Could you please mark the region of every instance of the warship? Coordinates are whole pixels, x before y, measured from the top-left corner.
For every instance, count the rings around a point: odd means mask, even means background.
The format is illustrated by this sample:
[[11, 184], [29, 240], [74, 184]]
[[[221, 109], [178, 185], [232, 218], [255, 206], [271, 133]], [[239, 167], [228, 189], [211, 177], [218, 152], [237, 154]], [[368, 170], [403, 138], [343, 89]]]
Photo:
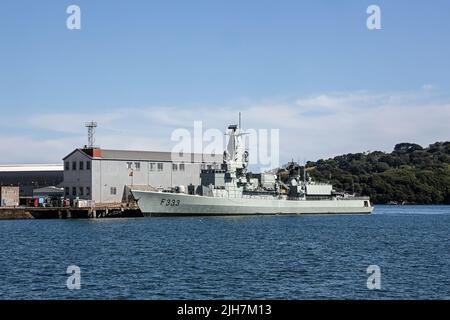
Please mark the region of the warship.
[[134, 188], [130, 190], [144, 216], [217, 215], [276, 215], [323, 214], [370, 214], [373, 208], [368, 197], [358, 197], [353, 194], [334, 191], [331, 184], [314, 182], [307, 174], [303, 165], [303, 175], [300, 174], [299, 166], [292, 162], [285, 169], [285, 179], [271, 172], [256, 174], [248, 173], [249, 153], [245, 149], [243, 137], [245, 133], [241, 127], [239, 118], [239, 125], [229, 125], [229, 141], [223, 155], [223, 162], [220, 169], [207, 169], [201, 170], [200, 178], [201, 184], [196, 191], [186, 193], [185, 186], [179, 186], [169, 190], [143, 190]]

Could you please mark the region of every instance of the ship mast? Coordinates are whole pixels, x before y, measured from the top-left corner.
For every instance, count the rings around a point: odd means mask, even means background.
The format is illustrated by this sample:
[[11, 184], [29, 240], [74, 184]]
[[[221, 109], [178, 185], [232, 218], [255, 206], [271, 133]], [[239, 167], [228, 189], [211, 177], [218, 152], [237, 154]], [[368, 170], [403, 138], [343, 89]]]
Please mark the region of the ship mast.
[[231, 125], [227, 128], [231, 131], [226, 135], [229, 135], [229, 139], [226, 152], [224, 161], [226, 162], [228, 172], [235, 178], [237, 174], [239, 175], [244, 174], [246, 170], [248, 165], [248, 160], [243, 139], [243, 137], [245, 134], [241, 126], [241, 113], [239, 113], [238, 125]]
[[303, 172], [303, 183], [306, 189], [306, 161], [304, 161]]

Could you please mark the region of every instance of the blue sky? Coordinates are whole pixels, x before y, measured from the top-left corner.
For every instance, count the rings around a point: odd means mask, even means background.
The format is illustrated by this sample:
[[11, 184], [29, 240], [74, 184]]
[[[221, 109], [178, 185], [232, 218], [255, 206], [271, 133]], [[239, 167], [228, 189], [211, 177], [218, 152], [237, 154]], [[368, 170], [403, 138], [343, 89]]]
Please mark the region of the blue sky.
[[[61, 158], [86, 140], [83, 122], [94, 118], [100, 123], [97, 140], [103, 148], [166, 149], [170, 146], [170, 131], [181, 126], [190, 127], [194, 120], [204, 120], [206, 126], [222, 128], [236, 117], [237, 110], [243, 111], [246, 123], [254, 127], [279, 128], [281, 133], [281, 158], [298, 157], [312, 159], [365, 150], [390, 150], [399, 139], [426, 144], [439, 140], [449, 140], [450, 107], [450, 2], [444, 1], [224, 1], [15, 1], [0, 2], [0, 141], [0, 163], [23, 162], [59, 162]], [[81, 7], [81, 30], [66, 29], [66, 7], [75, 3]], [[381, 7], [382, 30], [367, 30], [367, 8], [372, 3]]]

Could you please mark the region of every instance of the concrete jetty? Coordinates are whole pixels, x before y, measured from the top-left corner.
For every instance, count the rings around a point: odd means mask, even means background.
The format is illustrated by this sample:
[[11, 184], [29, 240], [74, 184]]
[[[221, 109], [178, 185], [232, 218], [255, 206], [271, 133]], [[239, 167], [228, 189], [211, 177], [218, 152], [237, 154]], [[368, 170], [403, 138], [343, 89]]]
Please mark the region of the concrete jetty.
[[82, 208], [72, 207], [4, 207], [0, 208], [0, 220], [25, 219], [87, 219], [133, 217], [144, 217], [138, 207], [119, 204], [117, 205], [108, 205]]

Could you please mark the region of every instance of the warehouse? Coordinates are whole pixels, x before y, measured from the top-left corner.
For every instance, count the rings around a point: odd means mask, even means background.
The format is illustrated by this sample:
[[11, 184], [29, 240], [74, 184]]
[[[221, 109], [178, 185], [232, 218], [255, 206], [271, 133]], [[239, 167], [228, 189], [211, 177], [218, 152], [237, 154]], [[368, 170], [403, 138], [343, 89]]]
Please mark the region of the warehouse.
[[58, 186], [63, 180], [63, 166], [60, 164], [16, 164], [12, 165], [0, 165], [0, 186], [18, 186], [20, 190], [20, 198], [32, 198], [34, 189], [50, 186]]
[[195, 188], [200, 185], [200, 173], [201, 169], [219, 168], [222, 162], [222, 155], [210, 155], [188, 154], [184, 156], [191, 161], [172, 161], [172, 152], [138, 151], [110, 150], [95, 148], [76, 149], [64, 158], [64, 179], [63, 184], [65, 197], [72, 200], [76, 199], [93, 200], [96, 204], [117, 203], [122, 202], [126, 186], [142, 186], [156, 188], [168, 188], [180, 186]]

